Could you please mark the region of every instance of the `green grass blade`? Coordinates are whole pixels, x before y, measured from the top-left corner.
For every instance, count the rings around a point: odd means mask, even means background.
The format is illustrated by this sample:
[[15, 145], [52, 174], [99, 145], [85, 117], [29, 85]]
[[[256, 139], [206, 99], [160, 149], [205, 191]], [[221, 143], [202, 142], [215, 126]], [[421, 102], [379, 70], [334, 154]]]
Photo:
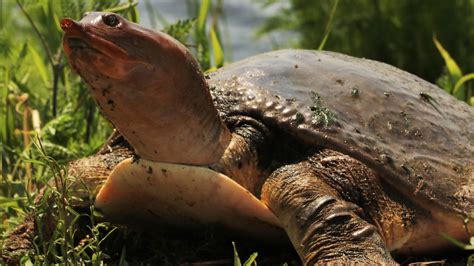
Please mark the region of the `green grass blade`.
[[[12, 143], [9, 143], [9, 129], [9, 125], [8, 121], [9, 115], [9, 109], [8, 98], [9, 92], [7, 86], [2, 85], [4, 86], [0, 86], [1, 92], [1, 96], [0, 100], [1, 100], [0, 106], [2, 114], [2, 118], [0, 121], [0, 139], [2, 142], [2, 152], [5, 151], [4, 150], [3, 145], [9, 146], [13, 147]], [[5, 71], [3, 77], [2, 76], [3, 82], [3, 84], [9, 84], [10, 81], [9, 76], [9, 72], [7, 68], [5, 66]], [[3, 162], [4, 157], [3, 159], [2, 157], [2, 161]], [[3, 166], [2, 164], [2, 168], [3, 170]], [[4, 155], [3, 152], [2, 156]]]
[[61, 32], [63, 30], [60, 27], [60, 19], [59, 19], [57, 14], [55, 14], [57, 13], [53, 14], [54, 22], [55, 22], [54, 24], [57, 31]]
[[138, 10], [136, 6], [137, 5], [133, 5], [132, 6], [133, 2], [132, 0], [129, 0], [130, 5], [129, 12], [129, 16], [132, 22], [139, 23], [139, 18], [140, 18]]
[[235, 242], [232, 242], [234, 255], [234, 261], [233, 265], [236, 266], [242, 266], [241, 261], [238, 254], [236, 247]]
[[25, 197], [17, 198], [12, 198], [8, 197], [0, 196], [0, 208], [13, 207], [18, 207], [18, 202], [21, 201], [25, 200]]
[[219, 67], [223, 66], [224, 60], [224, 54], [223, 50], [216, 33], [215, 31], [215, 27], [213, 25], [210, 30], [210, 35], [212, 48], [214, 57], [215, 67], [219, 68]]
[[119, 266], [123, 266], [128, 265], [127, 261], [126, 260], [126, 246], [124, 245], [122, 249], [119, 262]]
[[457, 82], [462, 76], [462, 72], [459, 66], [458, 65], [448, 52], [437, 39], [435, 35], [433, 37], [433, 41], [436, 46], [436, 47], [443, 58], [445, 62], [447, 68], [454, 82]]
[[456, 82], [453, 90], [453, 94], [456, 94], [462, 87], [467, 81], [472, 80], [474, 79], [474, 72], [472, 73], [470, 73], [463, 76]]
[[474, 250], [474, 245], [468, 244], [466, 244], [450, 236], [445, 234], [441, 234], [441, 236], [454, 245], [462, 249], [467, 250]]
[[122, 3], [114, 7], [107, 8], [102, 10], [104, 12], [112, 12], [117, 13], [125, 11], [130, 8], [135, 7], [138, 5], [138, 1], [131, 1], [133, 2], [128, 2]]
[[198, 31], [201, 33], [199, 34], [204, 34], [205, 29], [205, 25], [210, 5], [210, 0], [203, 0], [200, 7], [198, 19]]
[[118, 229], [119, 228], [115, 227], [110, 230], [108, 232], [104, 237], [99, 240], [98, 244], [101, 245], [103, 241], [104, 241]]
[[252, 264], [256, 265], [256, 259], [258, 255], [257, 251], [256, 253], [255, 251], [244, 263], [243, 265], [246, 266], [251, 266]]
[[49, 83], [48, 72], [47, 68], [44, 62], [39, 54], [35, 48], [31, 45], [29, 45], [29, 49], [31, 56], [32, 54], [33, 61], [40, 76], [45, 86], [45, 87], [49, 87]]
[[325, 33], [323, 39], [320, 44], [318, 48], [318, 50], [322, 50], [324, 47], [326, 43], [332, 29], [332, 25], [335, 15], [339, 2], [339, 0], [336, 0], [334, 3], [328, 22], [326, 26]]

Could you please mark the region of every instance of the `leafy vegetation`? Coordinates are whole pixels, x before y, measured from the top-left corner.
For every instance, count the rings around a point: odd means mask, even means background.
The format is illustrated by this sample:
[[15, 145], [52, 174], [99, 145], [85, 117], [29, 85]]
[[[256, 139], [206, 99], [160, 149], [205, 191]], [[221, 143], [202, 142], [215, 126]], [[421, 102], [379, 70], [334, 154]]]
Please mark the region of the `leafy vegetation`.
[[[426, 1], [420, 0], [402, 0], [398, 1], [384, 0], [379, 1], [363, 0], [323, 0], [319, 1], [305, 0], [289, 0], [285, 1], [269, 0], [260, 0], [266, 6], [274, 5], [279, 7], [279, 11], [269, 18], [260, 29], [260, 34], [283, 30], [296, 31], [299, 35], [299, 40], [295, 47], [311, 49], [317, 49], [322, 44], [326, 50], [337, 51], [355, 56], [368, 58], [388, 63], [418, 75], [427, 80], [434, 82], [442, 73], [444, 64], [435, 45], [433, 45], [432, 36], [436, 35], [440, 40], [458, 61], [459, 69], [474, 70], [474, 7], [474, 1], [468, 0], [445, 1], [441, 0]], [[453, 76], [450, 70], [450, 64], [446, 64], [448, 71], [438, 83], [448, 91], [452, 92], [458, 98], [469, 102], [473, 93], [474, 88], [472, 83], [473, 75], [469, 74], [463, 77]], [[458, 87], [454, 91], [455, 83], [459, 81]], [[328, 28], [330, 33], [328, 38]]]
[[234, 266], [248, 266], [257, 265], [256, 260], [258, 253], [254, 252], [256, 253], [251, 254], [249, 258], [242, 264], [241, 260], [238, 253], [236, 246], [234, 242], [232, 242], [234, 253], [234, 263], [233, 261]]
[[[111, 132], [111, 128], [100, 116], [84, 85], [77, 76], [71, 72], [63, 55], [61, 43], [62, 33], [58, 25], [60, 18], [64, 16], [80, 18], [85, 10], [119, 7], [119, 2], [108, 1], [96, 2], [90, 1], [83, 5], [70, 1], [7, 1], [2, 8], [9, 11], [3, 13], [1, 35], [7, 38], [1, 38], [2, 53], [1, 58], [1, 84], [2, 94], [1, 109], [5, 117], [1, 121], [0, 136], [2, 140], [2, 195], [7, 198], [23, 195], [36, 196], [35, 188], [44, 187], [52, 175], [51, 170], [40, 161], [43, 152], [59, 162], [63, 162], [94, 153], [102, 145], [103, 141]], [[42, 150], [34, 149], [32, 145], [37, 137], [41, 138]], [[8, 224], [3, 223], [1, 230], [3, 232]], [[129, 8], [121, 10], [129, 13]], [[27, 190], [22, 191], [25, 183]]]
[[472, 106], [474, 106], [474, 82], [467, 82], [474, 79], [474, 72], [469, 74], [463, 75], [462, 71], [456, 62], [435, 37], [432, 38], [436, 46], [444, 60], [446, 65], [446, 73], [441, 76], [437, 81], [438, 85], [449, 93], [453, 95], [459, 99], [469, 103]]
[[[2, 174], [0, 203], [2, 218], [0, 232], [5, 240], [6, 233], [27, 218], [38, 224], [40, 231], [33, 243], [35, 251], [25, 250], [20, 262], [46, 263], [50, 262], [75, 264], [82, 263], [98, 264], [107, 257], [99, 248], [100, 244], [113, 230], [103, 230], [110, 227], [107, 223], [95, 223], [94, 209], [80, 214], [70, 207], [70, 203], [74, 200], [71, 189], [72, 179], [66, 176], [65, 162], [80, 157], [92, 154], [96, 151], [111, 132], [111, 128], [99, 114], [84, 85], [77, 76], [71, 72], [64, 57], [61, 43], [62, 33], [59, 27], [59, 20], [63, 17], [81, 18], [85, 10], [101, 10], [112, 9], [123, 14], [131, 19], [137, 18], [136, 3], [131, 2], [122, 4], [117, 1], [17, 1], [2, 2], [2, 19], [0, 32], [1, 60], [1, 100], [0, 107], [4, 116], [0, 121], [0, 136], [2, 140]], [[74, 242], [77, 235], [75, 224], [82, 219], [88, 219], [91, 226], [87, 232], [88, 237], [78, 245]], [[55, 220], [55, 228], [47, 228], [44, 223], [49, 220]]]
[[[45, 228], [34, 241], [35, 252], [25, 251], [21, 263], [66, 263], [75, 265], [81, 263], [99, 264], [110, 257], [102, 249], [102, 243], [111, 237], [116, 237], [116, 228], [107, 223], [100, 223], [95, 220], [100, 215], [93, 208], [80, 213], [71, 208], [71, 202], [79, 200], [72, 193], [72, 185], [76, 183], [73, 177], [67, 176], [66, 162], [96, 153], [111, 132], [111, 127], [99, 113], [84, 84], [77, 75], [72, 72], [63, 53], [61, 39], [63, 34], [59, 26], [60, 18], [67, 17], [79, 20], [86, 11], [109, 11], [119, 13], [131, 21], [138, 22], [139, 18], [136, 1], [122, 2], [118, 0], [110, 1], [97, 0], [81, 1], [48, 1], [19, 0], [2, 2], [2, 13], [0, 27], [0, 75], [2, 120], [0, 119], [0, 133], [2, 152], [2, 177], [0, 189], [0, 211], [2, 219], [0, 233], [4, 242], [6, 234], [25, 219], [33, 219], [42, 229], [46, 220], [55, 220], [55, 228]], [[171, 25], [167, 24], [164, 30], [194, 49], [204, 70], [223, 65], [223, 52], [217, 32], [218, 12], [214, 12], [219, 7], [205, 0], [201, 5], [197, 17]], [[206, 19], [212, 10], [214, 19], [209, 32], [206, 28]], [[77, 223], [84, 223], [88, 225], [86, 232], [77, 231]], [[81, 243], [77, 243], [78, 234], [82, 237]], [[118, 252], [125, 258], [125, 249]], [[199, 1], [189, 2], [198, 7]], [[215, 62], [211, 64], [211, 51]], [[116, 254], [117, 250], [107, 251]]]

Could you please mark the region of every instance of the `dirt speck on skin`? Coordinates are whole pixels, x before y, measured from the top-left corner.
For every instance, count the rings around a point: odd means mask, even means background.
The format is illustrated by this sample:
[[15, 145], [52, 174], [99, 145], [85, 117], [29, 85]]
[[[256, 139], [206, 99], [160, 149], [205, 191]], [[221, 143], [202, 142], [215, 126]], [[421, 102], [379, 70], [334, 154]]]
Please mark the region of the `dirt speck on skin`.
[[414, 193], [415, 194], [419, 193], [424, 186], [424, 181], [423, 177], [419, 176], [417, 176], [418, 182], [415, 190]]
[[108, 105], [112, 111], [114, 110], [115, 106], [115, 104], [113, 100], [111, 99], [110, 98], [107, 102]]
[[293, 123], [295, 126], [299, 125], [304, 122], [305, 119], [303, 114], [299, 112], [298, 112], [294, 115], [293, 119]]
[[141, 158], [137, 155], [135, 153], [132, 157], [132, 164], [137, 163], [139, 163], [140, 159]]
[[353, 87], [351, 91], [351, 96], [354, 98], [358, 98], [360, 94], [359, 89], [357, 87]]
[[335, 122], [335, 114], [331, 112], [328, 108], [324, 107], [322, 101], [321, 96], [316, 93], [313, 92], [311, 97], [312, 103], [313, 105], [308, 107], [309, 109], [313, 114], [311, 118], [312, 125], [313, 124], [317, 126], [322, 126], [326, 128], [328, 127]]
[[163, 176], [167, 177], [167, 170], [163, 168], [162, 170], [161, 168], [161, 171], [163, 175]]
[[381, 161], [384, 163], [390, 164], [394, 162], [393, 161], [392, 157], [388, 156], [390, 155], [385, 154], [381, 154], [380, 157]]
[[411, 172], [409, 168], [404, 164], [401, 164], [400, 167], [404, 170], [406, 174], [410, 174]]

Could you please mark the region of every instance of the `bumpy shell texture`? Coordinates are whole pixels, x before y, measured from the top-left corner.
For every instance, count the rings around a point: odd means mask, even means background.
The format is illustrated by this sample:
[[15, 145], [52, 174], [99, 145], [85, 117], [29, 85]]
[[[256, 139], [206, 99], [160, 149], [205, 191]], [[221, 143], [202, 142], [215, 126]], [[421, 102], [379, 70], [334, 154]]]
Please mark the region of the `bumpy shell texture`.
[[280, 128], [309, 145], [319, 145], [345, 153], [361, 161], [379, 173], [382, 178], [406, 196], [421, 199], [425, 206], [433, 204], [462, 213], [474, 210], [474, 108], [457, 100], [439, 88], [413, 75], [388, 65], [370, 60], [355, 58], [335, 53], [298, 50], [283, 50], [259, 55], [226, 66], [209, 76], [210, 89], [216, 105], [223, 117], [233, 114], [246, 114], [261, 120], [268, 125]]

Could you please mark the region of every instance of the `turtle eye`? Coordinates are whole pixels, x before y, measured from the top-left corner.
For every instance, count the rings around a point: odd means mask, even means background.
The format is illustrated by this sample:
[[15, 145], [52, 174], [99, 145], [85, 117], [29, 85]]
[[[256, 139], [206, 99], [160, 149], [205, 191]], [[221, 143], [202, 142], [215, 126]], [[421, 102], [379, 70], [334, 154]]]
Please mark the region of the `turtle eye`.
[[113, 27], [118, 25], [119, 24], [119, 20], [116, 15], [112, 14], [108, 14], [110, 15], [104, 15], [102, 18], [104, 23], [109, 26]]

